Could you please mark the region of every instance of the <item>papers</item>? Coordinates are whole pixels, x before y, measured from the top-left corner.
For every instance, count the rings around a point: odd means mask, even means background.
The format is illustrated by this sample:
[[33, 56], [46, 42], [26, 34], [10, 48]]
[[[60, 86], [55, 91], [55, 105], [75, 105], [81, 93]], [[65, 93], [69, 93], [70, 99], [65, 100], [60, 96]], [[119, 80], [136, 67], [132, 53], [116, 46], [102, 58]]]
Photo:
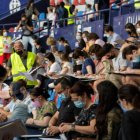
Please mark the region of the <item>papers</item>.
[[112, 72], [110, 73], [115, 74], [125, 76], [140, 76], [140, 74], [130, 73], [126, 71], [120, 72], [122, 71], [114, 71], [116, 72]]
[[118, 44], [123, 45], [125, 42], [125, 40], [120, 40], [122, 39], [114, 41], [117, 45]]
[[43, 66], [40, 66], [32, 70], [31, 68], [29, 71], [25, 72], [20, 72], [17, 74], [13, 75], [13, 77], [21, 76], [25, 76], [27, 80], [31, 81], [35, 81], [35, 80], [32, 75], [32, 74], [40, 68]]

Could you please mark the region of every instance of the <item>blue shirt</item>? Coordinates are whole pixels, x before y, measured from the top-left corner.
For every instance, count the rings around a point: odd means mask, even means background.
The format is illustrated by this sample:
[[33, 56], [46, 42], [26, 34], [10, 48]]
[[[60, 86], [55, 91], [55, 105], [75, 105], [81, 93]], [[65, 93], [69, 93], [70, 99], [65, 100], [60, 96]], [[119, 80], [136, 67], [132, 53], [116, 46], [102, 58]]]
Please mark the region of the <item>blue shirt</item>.
[[95, 66], [93, 60], [90, 58], [86, 58], [82, 66], [82, 74], [88, 74], [86, 67], [89, 66], [91, 66], [93, 73], [95, 73]]

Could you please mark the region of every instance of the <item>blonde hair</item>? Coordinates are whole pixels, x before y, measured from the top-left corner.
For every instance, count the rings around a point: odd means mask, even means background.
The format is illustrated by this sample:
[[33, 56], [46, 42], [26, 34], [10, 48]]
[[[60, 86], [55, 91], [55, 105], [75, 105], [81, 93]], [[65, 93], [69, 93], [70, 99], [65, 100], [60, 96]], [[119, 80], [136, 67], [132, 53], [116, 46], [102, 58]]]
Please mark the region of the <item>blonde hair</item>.
[[47, 45], [51, 46], [54, 45], [52, 46], [56, 45], [56, 40], [52, 37], [48, 37], [47, 42], [46, 41]]

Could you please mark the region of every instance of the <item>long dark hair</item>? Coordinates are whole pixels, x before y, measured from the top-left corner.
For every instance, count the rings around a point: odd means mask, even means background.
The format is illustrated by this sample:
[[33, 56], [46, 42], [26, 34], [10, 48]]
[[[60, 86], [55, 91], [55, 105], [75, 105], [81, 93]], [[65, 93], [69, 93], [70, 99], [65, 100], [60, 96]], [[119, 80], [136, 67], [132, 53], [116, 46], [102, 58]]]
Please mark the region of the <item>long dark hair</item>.
[[128, 23], [125, 25], [125, 29], [130, 29], [131, 33], [130, 36], [138, 38], [138, 35], [135, 27], [132, 23]]
[[140, 92], [139, 88], [133, 85], [128, 84], [126, 85], [125, 85], [120, 88], [118, 93], [119, 99], [123, 100], [124, 99], [129, 103], [133, 105], [135, 109], [136, 109], [140, 110]]
[[32, 89], [30, 95], [37, 97], [40, 96], [44, 97], [45, 101], [46, 100], [50, 97], [46, 89], [38, 87], [36, 87]]
[[29, 0], [27, 5], [27, 9], [29, 9], [31, 5], [32, 2], [34, 5], [34, 0]]
[[113, 108], [117, 106], [117, 102], [118, 98], [117, 93], [118, 95], [118, 91], [117, 87], [111, 82], [106, 80], [102, 82], [97, 85], [97, 89], [99, 94], [99, 104], [97, 108], [96, 121], [96, 125], [99, 137], [99, 140], [102, 140], [103, 136], [107, 135], [108, 131], [107, 133], [107, 116], [108, 112], [110, 112]]
[[70, 94], [76, 93], [78, 96], [83, 96], [85, 93], [90, 100], [92, 94], [94, 94], [94, 92], [91, 86], [90, 85], [80, 81], [76, 83], [75, 83], [71, 89], [70, 90]]

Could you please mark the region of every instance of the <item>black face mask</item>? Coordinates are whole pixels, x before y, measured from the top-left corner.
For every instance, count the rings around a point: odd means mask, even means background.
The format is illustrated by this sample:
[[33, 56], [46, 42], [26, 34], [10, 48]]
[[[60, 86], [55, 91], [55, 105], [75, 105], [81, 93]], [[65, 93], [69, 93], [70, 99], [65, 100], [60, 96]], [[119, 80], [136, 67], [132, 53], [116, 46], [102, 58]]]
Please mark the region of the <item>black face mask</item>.
[[131, 31], [125, 31], [130, 35], [131, 35]]
[[21, 49], [20, 51], [16, 51], [17, 54], [21, 56], [23, 53], [23, 51]]
[[115, 55], [113, 55], [108, 58], [110, 59], [114, 59], [115, 57]]
[[24, 98], [24, 95], [23, 94], [19, 92], [19, 93], [15, 95], [17, 99], [21, 100], [21, 102]]

